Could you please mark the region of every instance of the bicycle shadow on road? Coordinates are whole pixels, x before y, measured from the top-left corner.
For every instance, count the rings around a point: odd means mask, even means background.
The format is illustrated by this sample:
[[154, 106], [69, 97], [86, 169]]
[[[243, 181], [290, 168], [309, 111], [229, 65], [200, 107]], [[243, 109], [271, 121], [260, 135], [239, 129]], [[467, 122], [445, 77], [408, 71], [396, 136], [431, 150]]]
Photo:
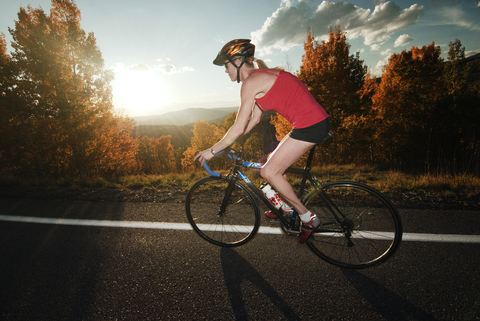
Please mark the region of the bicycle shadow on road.
[[361, 296], [368, 300], [373, 307], [377, 309], [380, 314], [387, 320], [393, 321], [394, 320], [416, 320], [433, 321], [438, 319], [430, 315], [413, 304], [375, 281], [355, 270], [341, 268], [342, 271], [346, 278], [357, 290]]
[[223, 247], [221, 250], [221, 262], [226, 286], [231, 304], [236, 320], [248, 320], [248, 315], [246, 309], [244, 297], [242, 290], [242, 284], [244, 281], [248, 281], [264, 293], [285, 317], [289, 320], [301, 320], [269, 283], [264, 279], [252, 265], [240, 255], [232, 249]]

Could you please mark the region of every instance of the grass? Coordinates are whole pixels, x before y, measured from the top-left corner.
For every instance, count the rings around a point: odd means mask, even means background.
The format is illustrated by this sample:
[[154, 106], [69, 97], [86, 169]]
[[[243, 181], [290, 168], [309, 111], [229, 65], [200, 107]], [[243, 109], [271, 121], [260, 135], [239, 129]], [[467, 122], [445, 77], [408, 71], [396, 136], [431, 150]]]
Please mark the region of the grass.
[[450, 190], [455, 191], [480, 191], [480, 177], [469, 174], [447, 175], [423, 174], [414, 175], [395, 171], [380, 171], [370, 166], [339, 165], [333, 167], [328, 166], [312, 169], [312, 173], [322, 181], [327, 182], [341, 180], [350, 180], [362, 182], [372, 186], [383, 192], [390, 192], [421, 189], [423, 190], [440, 191]]
[[379, 182], [379, 190], [394, 192], [400, 190], [407, 190], [411, 191], [416, 190], [423, 190], [438, 194], [441, 196], [447, 196], [454, 192], [460, 192], [465, 193], [469, 198], [480, 194], [480, 178], [472, 175], [464, 174], [454, 176], [422, 175], [417, 176], [394, 172], [391, 172], [386, 175], [384, 182]]
[[154, 175], [131, 175], [122, 177], [118, 180], [118, 184], [120, 187], [134, 189], [144, 189], [142, 188], [155, 189], [160, 190], [169, 188], [173, 186], [177, 187], [186, 188], [205, 175], [199, 171], [190, 173], [186, 174], [176, 174]]
[[21, 180], [10, 177], [0, 177], [0, 189], [31, 187], [39, 187], [51, 189], [60, 188], [80, 189], [81, 188], [112, 189], [127, 189], [138, 190], [151, 189], [159, 191], [173, 187], [180, 187], [186, 190], [191, 184], [205, 175], [204, 172], [198, 171], [193, 173], [183, 174], [147, 175], [143, 174], [135, 175], [130, 175], [110, 180], [100, 177], [86, 179], [64, 178], [56, 180], [47, 179], [45, 180]]

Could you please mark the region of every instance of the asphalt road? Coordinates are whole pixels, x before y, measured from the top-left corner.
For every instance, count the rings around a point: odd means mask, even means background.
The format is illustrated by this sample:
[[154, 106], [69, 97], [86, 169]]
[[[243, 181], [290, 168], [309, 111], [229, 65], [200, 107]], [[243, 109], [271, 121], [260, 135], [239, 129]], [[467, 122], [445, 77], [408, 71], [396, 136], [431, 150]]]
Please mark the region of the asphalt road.
[[[294, 238], [279, 234], [258, 234], [250, 243], [234, 249], [220, 248], [205, 242], [191, 230], [26, 223], [0, 219], [0, 320], [297, 320], [480, 320], [480, 243], [404, 241], [394, 257], [380, 266], [358, 271], [341, 269], [322, 261], [312, 254], [306, 246], [297, 245]], [[182, 203], [125, 203], [19, 200], [0, 200], [0, 214], [4, 217], [28, 217], [118, 221], [187, 223]], [[405, 233], [472, 235], [480, 235], [480, 212], [403, 210], [401, 214]]]

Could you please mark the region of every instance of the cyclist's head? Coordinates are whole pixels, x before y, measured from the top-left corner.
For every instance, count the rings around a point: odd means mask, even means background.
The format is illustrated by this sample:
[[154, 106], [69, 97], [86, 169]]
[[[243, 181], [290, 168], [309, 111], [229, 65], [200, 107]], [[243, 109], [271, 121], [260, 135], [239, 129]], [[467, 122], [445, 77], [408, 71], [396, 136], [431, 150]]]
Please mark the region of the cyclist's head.
[[228, 61], [234, 61], [237, 59], [248, 60], [253, 58], [255, 51], [255, 45], [253, 45], [249, 39], [236, 39], [231, 41], [224, 45], [213, 62], [215, 65], [222, 66]]
[[[240, 69], [245, 63], [251, 66], [253, 66], [254, 55], [255, 51], [255, 45], [251, 44], [251, 40], [247, 39], [236, 39], [229, 42], [222, 48], [213, 62], [215, 65], [222, 66], [229, 62], [237, 68], [237, 82], [240, 82]], [[239, 59], [239, 64], [237, 65], [236, 63]]]

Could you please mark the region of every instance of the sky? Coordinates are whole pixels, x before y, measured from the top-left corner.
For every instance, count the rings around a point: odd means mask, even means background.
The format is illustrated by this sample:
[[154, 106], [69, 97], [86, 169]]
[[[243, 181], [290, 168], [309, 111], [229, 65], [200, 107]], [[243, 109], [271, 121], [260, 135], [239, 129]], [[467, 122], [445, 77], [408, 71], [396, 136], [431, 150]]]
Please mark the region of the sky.
[[[239, 93], [241, 84], [231, 82], [223, 67], [216, 66], [212, 63], [218, 52], [226, 42], [238, 38], [251, 39], [256, 46], [256, 57], [263, 60], [271, 67], [282, 66], [293, 72], [298, 71], [302, 63], [303, 45], [309, 27], [319, 40], [325, 40], [330, 26], [340, 25], [347, 35], [351, 55], [359, 52], [371, 74], [379, 76], [390, 55], [416, 47], [428, 45], [433, 42], [442, 49], [442, 58], [446, 59], [448, 44], [459, 38], [468, 56], [480, 52], [480, 1], [444, 0], [393, 1], [371, 0], [330, 1], [308, 0], [237, 0], [75, 0], [76, 5], [82, 13], [81, 28], [88, 33], [93, 32], [105, 62], [105, 68], [115, 71], [115, 79], [112, 83], [114, 105], [119, 114], [131, 117], [157, 115], [167, 112], [189, 108], [235, 107], [240, 105]], [[13, 28], [20, 7], [32, 6], [50, 12], [51, 0], [0, 0], [0, 33], [5, 34], [8, 43], [12, 40], [7, 28]]]

